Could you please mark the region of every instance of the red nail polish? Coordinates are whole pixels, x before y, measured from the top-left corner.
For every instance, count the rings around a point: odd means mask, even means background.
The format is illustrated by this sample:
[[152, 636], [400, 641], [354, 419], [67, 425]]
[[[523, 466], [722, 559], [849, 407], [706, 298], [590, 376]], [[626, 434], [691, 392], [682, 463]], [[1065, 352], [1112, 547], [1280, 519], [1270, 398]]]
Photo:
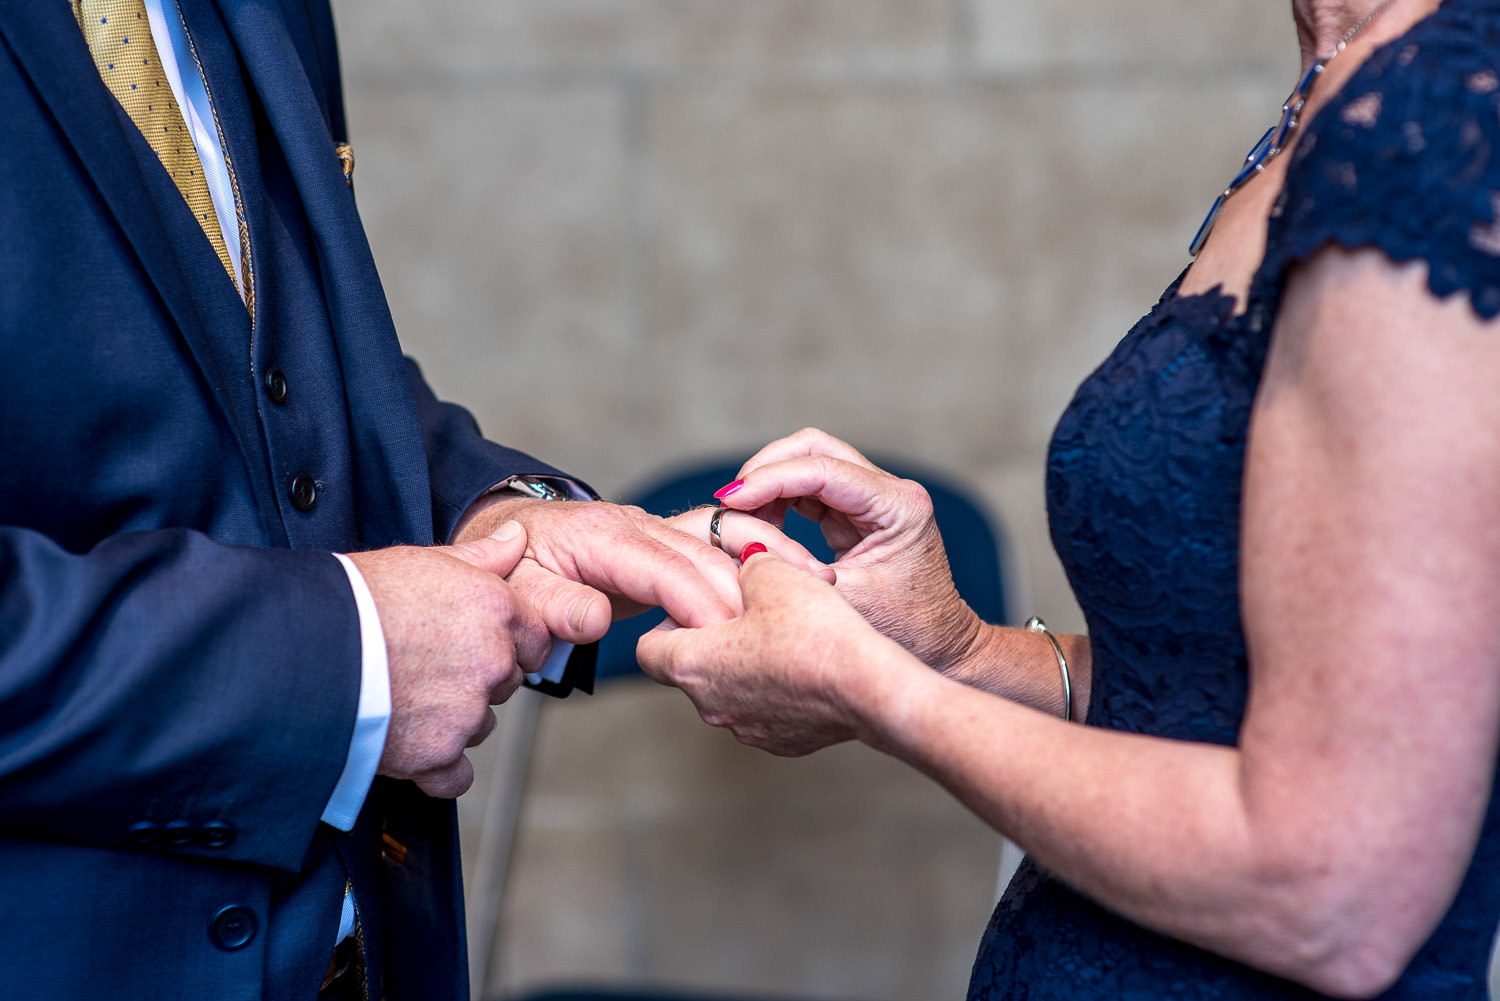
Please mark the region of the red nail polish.
[[759, 542], [751, 542], [744, 547], [741, 552], [739, 558], [742, 563], [751, 557], [758, 554], [768, 552], [767, 547], [763, 544]]
[[718, 490], [713, 495], [715, 499], [723, 499], [733, 494], [743, 487], [744, 483], [744, 479], [738, 479]]

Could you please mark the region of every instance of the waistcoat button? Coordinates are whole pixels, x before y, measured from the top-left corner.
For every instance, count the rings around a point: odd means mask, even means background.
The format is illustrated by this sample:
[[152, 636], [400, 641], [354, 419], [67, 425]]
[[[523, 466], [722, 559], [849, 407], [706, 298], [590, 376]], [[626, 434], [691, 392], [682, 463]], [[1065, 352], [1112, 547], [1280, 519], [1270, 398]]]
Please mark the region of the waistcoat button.
[[292, 480], [289, 491], [291, 502], [297, 510], [305, 512], [310, 511], [315, 505], [317, 501], [317, 489], [315, 480], [311, 477], [306, 475], [300, 475]]
[[288, 384], [285, 375], [280, 369], [272, 368], [266, 373], [264, 382], [266, 393], [273, 403], [280, 405], [286, 401], [288, 394]]

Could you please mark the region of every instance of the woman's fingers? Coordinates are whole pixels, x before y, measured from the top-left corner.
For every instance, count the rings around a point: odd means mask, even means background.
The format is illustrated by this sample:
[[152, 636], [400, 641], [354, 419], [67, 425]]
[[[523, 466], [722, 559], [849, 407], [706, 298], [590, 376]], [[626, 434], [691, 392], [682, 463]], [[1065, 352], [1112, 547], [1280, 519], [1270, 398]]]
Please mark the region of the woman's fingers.
[[739, 473], [741, 479], [755, 469], [771, 463], [792, 459], [822, 455], [855, 465], [873, 469], [878, 468], [858, 451], [845, 442], [816, 428], [805, 428], [799, 432], [768, 444], [743, 464]]
[[725, 727], [740, 740], [779, 755], [800, 755], [854, 737], [842, 690], [849, 671], [863, 669], [868, 660], [858, 652], [863, 640], [877, 636], [831, 586], [751, 542], [738, 573], [745, 590], [745, 617], [701, 629], [677, 629], [667, 626], [645, 634], [636, 646], [636, 656], [648, 676], [683, 690], [707, 725]]
[[672, 671], [671, 666], [676, 653], [686, 637], [690, 637], [699, 631], [683, 629], [669, 616], [655, 627], [642, 635], [637, 642], [636, 656], [639, 666], [648, 677], [661, 684], [671, 684]]
[[[787, 536], [774, 525], [748, 513], [727, 508], [711, 508], [705, 507], [674, 516], [666, 520], [675, 528], [716, 546], [730, 556], [738, 556], [745, 547], [754, 543], [763, 545], [790, 564], [804, 568], [831, 583], [836, 579], [833, 569], [817, 559], [799, 543]], [[712, 532], [716, 527], [719, 537], [714, 540]]]
[[763, 612], [779, 604], [786, 606], [787, 614], [806, 614], [816, 618], [817, 614], [810, 606], [809, 601], [817, 601], [817, 592], [839, 605], [845, 604], [834, 592], [823, 587], [821, 583], [811, 580], [805, 571], [780, 558], [778, 553], [751, 548], [742, 552], [743, 563], [740, 572], [740, 581], [747, 612], [754, 610]]
[[714, 493], [720, 503], [779, 525], [790, 508], [823, 525], [825, 537], [841, 558], [874, 533], [919, 525], [930, 516], [930, 502], [923, 488], [880, 469], [849, 444], [812, 427], [765, 446], [741, 467], [739, 478]]
[[[736, 669], [753, 671], [761, 664], [782, 659], [774, 650], [787, 645], [790, 637], [804, 634], [800, 618], [813, 613], [810, 608], [821, 593], [837, 605], [846, 604], [810, 572], [787, 561], [761, 543], [751, 542], [740, 550], [745, 560], [739, 574], [746, 600], [746, 616], [732, 621], [703, 628], [683, 628], [669, 617], [638, 640], [637, 655], [643, 669], [655, 680], [689, 689], [700, 675], [716, 677], [716, 689], [731, 685]], [[790, 640], [792, 648], [801, 648], [799, 640]]]
[[873, 467], [820, 455], [778, 461], [750, 471], [735, 490], [721, 497], [721, 504], [758, 515], [768, 506], [791, 500], [800, 512], [823, 522], [831, 511], [840, 514], [865, 535], [884, 529], [897, 529], [919, 525], [931, 516], [931, 504], [924, 488], [912, 481], [904, 480]]

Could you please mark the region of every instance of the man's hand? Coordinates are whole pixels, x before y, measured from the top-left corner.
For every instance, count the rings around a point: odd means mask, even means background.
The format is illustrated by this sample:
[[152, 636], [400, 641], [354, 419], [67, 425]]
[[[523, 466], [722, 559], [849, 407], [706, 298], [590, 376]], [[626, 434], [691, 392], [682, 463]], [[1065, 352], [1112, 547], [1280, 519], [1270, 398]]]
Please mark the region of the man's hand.
[[637, 508], [606, 503], [540, 500], [501, 492], [481, 501], [458, 528], [458, 541], [480, 537], [496, 522], [515, 519], [526, 527], [527, 553], [508, 578], [515, 591], [534, 605], [554, 637], [574, 644], [598, 641], [612, 622], [660, 605], [675, 621], [695, 627], [731, 620], [743, 610], [736, 562], [720, 550]]
[[503, 580], [519, 563], [528, 546], [523, 526], [511, 520], [497, 525], [493, 533], [446, 547], [399, 547], [350, 555], [374, 595], [388, 651], [392, 712], [379, 774], [413, 781], [431, 796], [456, 797], [473, 783], [473, 770], [463, 751], [483, 741], [497, 723], [491, 705], [502, 703], [521, 685], [523, 673], [539, 670], [550, 652], [551, 640], [542, 617]]

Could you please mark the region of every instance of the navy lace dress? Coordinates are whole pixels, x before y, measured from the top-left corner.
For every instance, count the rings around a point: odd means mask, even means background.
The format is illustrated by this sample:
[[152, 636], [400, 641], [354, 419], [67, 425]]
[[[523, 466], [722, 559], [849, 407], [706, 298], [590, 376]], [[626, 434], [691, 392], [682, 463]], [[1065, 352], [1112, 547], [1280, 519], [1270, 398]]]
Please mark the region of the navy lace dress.
[[[1500, 305], [1500, 0], [1446, 0], [1436, 13], [1373, 55], [1306, 130], [1290, 160], [1286, 184], [1270, 220], [1266, 255], [1240, 316], [1222, 294], [1178, 296], [1175, 284], [1079, 390], [1056, 430], [1049, 458], [1047, 495], [1053, 539], [1086, 617], [1093, 647], [1094, 679], [1089, 725], [1195, 741], [1235, 744], [1246, 701], [1247, 663], [1238, 603], [1240, 489], [1248, 419], [1288, 267], [1327, 244], [1379, 248], [1394, 261], [1425, 260], [1434, 294], [1467, 293], [1479, 315], [1492, 319]], [[970, 999], [1154, 1001], [1158, 999], [1290, 999], [1316, 996], [1305, 989], [1146, 930], [1103, 909], [1028, 860], [1000, 901], [983, 938], [972, 976]], [[1485, 998], [1489, 952], [1500, 912], [1500, 809], [1493, 797], [1480, 842], [1453, 907], [1387, 998], [1435, 1001]]]

